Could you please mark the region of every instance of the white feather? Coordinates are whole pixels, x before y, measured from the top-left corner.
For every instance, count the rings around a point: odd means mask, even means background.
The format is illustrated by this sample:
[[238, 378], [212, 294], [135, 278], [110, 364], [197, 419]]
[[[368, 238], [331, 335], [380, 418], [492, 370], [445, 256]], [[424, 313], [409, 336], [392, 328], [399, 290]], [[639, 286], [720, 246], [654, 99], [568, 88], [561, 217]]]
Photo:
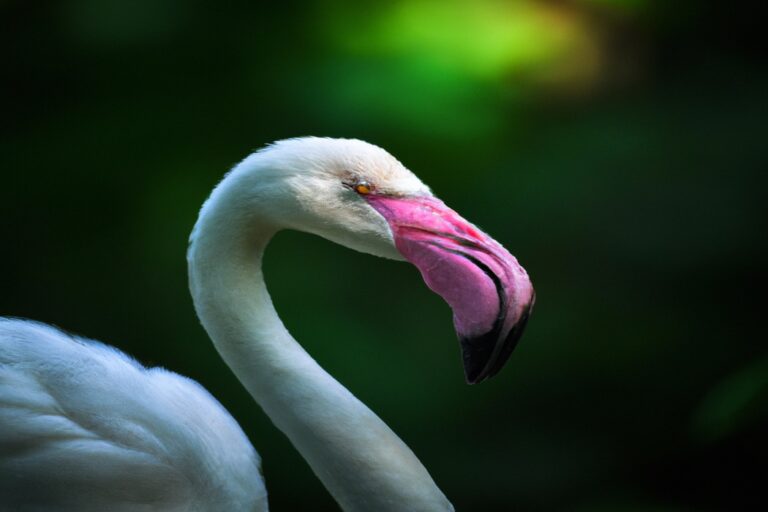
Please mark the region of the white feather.
[[266, 493], [259, 469], [260, 459], [233, 417], [198, 383], [160, 368], [146, 368], [113, 347], [69, 335], [47, 325], [28, 321], [0, 318], [0, 495], [0, 511], [127, 511], [266, 510]]

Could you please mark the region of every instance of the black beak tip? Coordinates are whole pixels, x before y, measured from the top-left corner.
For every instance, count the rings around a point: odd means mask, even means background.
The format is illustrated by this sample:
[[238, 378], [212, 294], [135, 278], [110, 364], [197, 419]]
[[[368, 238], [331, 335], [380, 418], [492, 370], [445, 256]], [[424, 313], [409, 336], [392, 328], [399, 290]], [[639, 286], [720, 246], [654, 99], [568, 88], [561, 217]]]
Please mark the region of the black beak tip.
[[466, 382], [471, 385], [476, 384], [496, 375], [503, 367], [521, 338], [527, 324], [533, 305], [533, 299], [521, 317], [503, 340], [498, 340], [498, 333], [494, 330], [479, 336], [469, 337], [460, 337], [464, 370]]
[[489, 355], [484, 353], [483, 345], [480, 338], [462, 338], [461, 341], [463, 363], [466, 383], [472, 385], [481, 382], [485, 377], [483, 373]]

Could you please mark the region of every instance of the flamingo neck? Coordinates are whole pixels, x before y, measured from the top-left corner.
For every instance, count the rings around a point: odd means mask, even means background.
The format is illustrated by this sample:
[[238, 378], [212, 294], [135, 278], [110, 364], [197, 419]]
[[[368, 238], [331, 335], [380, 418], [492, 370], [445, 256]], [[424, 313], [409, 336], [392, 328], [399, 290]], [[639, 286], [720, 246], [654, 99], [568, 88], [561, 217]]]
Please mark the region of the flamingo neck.
[[269, 240], [279, 228], [265, 221], [258, 211], [275, 211], [266, 195], [255, 201], [251, 179], [246, 173], [233, 172], [219, 185], [203, 208], [194, 230], [188, 255], [190, 286], [197, 314], [223, 359], [278, 428], [285, 433], [342, 508], [347, 511], [447, 511], [453, 508], [413, 453], [382, 420], [316, 363], [288, 332], [274, 308], [263, 278], [262, 257]]

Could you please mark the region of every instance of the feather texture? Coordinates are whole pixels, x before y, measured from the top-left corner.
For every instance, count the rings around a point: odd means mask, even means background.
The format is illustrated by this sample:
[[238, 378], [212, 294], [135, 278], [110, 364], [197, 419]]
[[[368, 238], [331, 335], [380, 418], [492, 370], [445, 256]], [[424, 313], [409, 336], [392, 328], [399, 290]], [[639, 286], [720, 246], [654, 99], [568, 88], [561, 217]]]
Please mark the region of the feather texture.
[[126, 511], [267, 510], [266, 493], [260, 470], [260, 459], [237, 423], [203, 387], [191, 380], [160, 368], [146, 368], [118, 350], [94, 341], [74, 337], [44, 324], [22, 320], [0, 318], [0, 511]]

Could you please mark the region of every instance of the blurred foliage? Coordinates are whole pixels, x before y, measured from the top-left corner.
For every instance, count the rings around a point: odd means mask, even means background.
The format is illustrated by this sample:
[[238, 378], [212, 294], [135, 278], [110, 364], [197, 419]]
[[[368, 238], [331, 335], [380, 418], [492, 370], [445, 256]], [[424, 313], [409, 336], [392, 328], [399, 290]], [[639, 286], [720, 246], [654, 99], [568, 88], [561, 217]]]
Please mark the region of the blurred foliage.
[[767, 246], [764, 114], [768, 81], [761, 50], [762, 20], [746, 3], [654, 2], [647, 0], [497, 0], [254, 3], [189, 0], [72, 0], [43, 2], [0, 1], [0, 37], [4, 58], [0, 100], [0, 314], [40, 319], [115, 345], [149, 364], [159, 364], [199, 380], [235, 415], [262, 455], [274, 510], [336, 510], [334, 503], [292, 447], [261, 413], [215, 353], [195, 317], [186, 288], [185, 243], [201, 202], [227, 169], [250, 151], [276, 139], [307, 134], [364, 138], [393, 152], [449, 204], [504, 243], [530, 271], [538, 292], [536, 311], [519, 348], [500, 376], [477, 387], [464, 386], [449, 310], [408, 265], [371, 258], [300, 233], [280, 233], [266, 254], [265, 270], [274, 301], [289, 328], [321, 364], [385, 419], [417, 453], [459, 510], [747, 510], [764, 497], [766, 482], [766, 357], [764, 325]]

